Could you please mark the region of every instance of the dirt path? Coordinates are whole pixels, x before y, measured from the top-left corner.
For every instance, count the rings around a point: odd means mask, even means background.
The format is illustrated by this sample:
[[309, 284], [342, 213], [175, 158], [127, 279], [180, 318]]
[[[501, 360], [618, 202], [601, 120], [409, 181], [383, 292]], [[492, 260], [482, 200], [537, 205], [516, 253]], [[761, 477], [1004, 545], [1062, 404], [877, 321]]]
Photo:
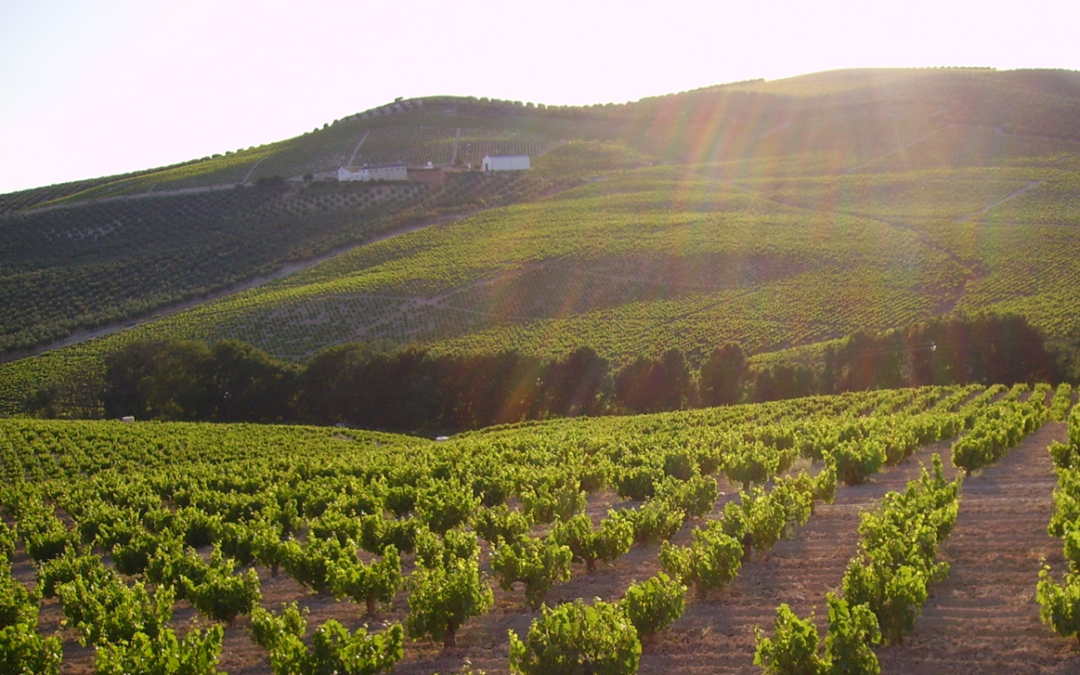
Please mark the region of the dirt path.
[[267, 156], [265, 154], [264, 156], [255, 161], [253, 165], [249, 168], [244, 177], [239, 183], [247, 183], [251, 176], [254, 172], [257, 167], [262, 163]]
[[936, 587], [906, 644], [878, 649], [883, 673], [922, 675], [990, 673], [1060, 675], [1080, 673], [1080, 655], [1071, 641], [1059, 637], [1039, 620], [1039, 608], [1034, 595], [1041, 556], [1059, 571], [1064, 567], [1061, 542], [1045, 533], [1052, 511], [1052, 492], [1056, 482], [1047, 448], [1049, 442], [1065, 440], [1066, 426], [1060, 423], [1048, 423], [994, 466], [966, 480], [962, 490], [960, 511], [954, 531], [943, 546], [941, 558], [951, 564], [951, 578]]
[[354, 166], [355, 159], [357, 154], [369, 135], [371, 129], [367, 129], [357, 143], [349, 157], [347, 164], [347, 166]]
[[947, 125], [949, 126], [940, 127], [908, 143], [882, 155], [844, 171], [842, 175], [847, 175], [855, 172], [905, 150], [929, 138], [946, 129], [950, 128], [955, 125]]

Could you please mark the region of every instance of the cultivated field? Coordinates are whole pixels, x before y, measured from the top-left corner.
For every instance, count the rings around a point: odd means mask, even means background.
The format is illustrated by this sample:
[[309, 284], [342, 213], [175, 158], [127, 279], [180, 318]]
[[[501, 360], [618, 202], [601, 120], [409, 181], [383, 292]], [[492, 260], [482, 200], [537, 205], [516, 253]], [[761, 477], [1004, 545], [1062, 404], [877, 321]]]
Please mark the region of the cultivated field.
[[[199, 584], [176, 579], [168, 569], [206, 570], [203, 584], [223, 583], [216, 574], [254, 584], [255, 604], [277, 612], [285, 601], [306, 607], [309, 631], [331, 619], [382, 633], [417, 612], [413, 582], [376, 604], [376, 617], [367, 616], [364, 602], [336, 589], [332, 565], [374, 564], [391, 538], [405, 548], [400, 571], [416, 578], [439, 557], [462, 555], [480, 570], [480, 587], [494, 589], [493, 606], [464, 621], [453, 648], [414, 632], [394, 673], [458, 672], [466, 663], [493, 674], [508, 672], [507, 629], [523, 635], [540, 613], [530, 606], [519, 582], [500, 589], [503, 550], [532, 541], [553, 547], [574, 515], [583, 512], [593, 528], [625, 516], [636, 543], [597, 562], [595, 572], [577, 560], [539, 596], [551, 607], [580, 598], [619, 601], [631, 584], [670, 568], [662, 550], [691, 550], [708, 523], [727, 526], [741, 509], [811, 485], [819, 503], [800, 517], [789, 510], [776, 540], [752, 528], [742, 542], [756, 542], [729, 581], [704, 595], [690, 590], [682, 617], [643, 642], [639, 673], [754, 673], [755, 628], [771, 633], [775, 608], [786, 602], [800, 617], [815, 609], [818, 629], [826, 630], [825, 593], [838, 590], [866, 541], [859, 514], [879, 511], [887, 493], [903, 492], [937, 453], [945, 457], [944, 481], [960, 475], [948, 462], [958, 437], [976, 438], [984, 427], [1017, 440], [992, 467], [959, 459], [975, 473], [963, 479], [952, 533], [941, 541], [936, 558], [952, 565], [947, 578], [929, 582], [929, 597], [904, 641], [876, 648], [883, 672], [1062, 673], [1075, 671], [1080, 658], [1071, 643], [1041, 623], [1034, 591], [1042, 557], [1059, 570], [1064, 564], [1060, 540], [1047, 536], [1055, 479], [1048, 444], [1067, 439], [1065, 423], [1054, 421], [1071, 402], [1068, 391], [1018, 386], [885, 391], [643, 417], [566, 420], [473, 432], [444, 443], [350, 430], [234, 425], [4, 422], [3, 503], [13, 579], [26, 587], [51, 578], [36, 632], [63, 640], [63, 673], [94, 673], [95, 644], [122, 644], [78, 618], [94, 615], [93, 594], [146, 579], [150, 588], [186, 588], [187, 599], [174, 603], [170, 626], [179, 633], [224, 625], [220, 669], [233, 675], [272, 673], [266, 650], [250, 640], [252, 605], [241, 602], [234, 622], [213, 621], [197, 601]], [[526, 533], [493, 539], [489, 527], [508, 528], [507, 513], [530, 524]], [[79, 590], [64, 579], [100, 578], [101, 591]], [[654, 531], [650, 514], [677, 514], [672, 527]], [[483, 532], [476, 554], [459, 548], [474, 532]], [[743, 492], [742, 480], [765, 487], [765, 493]], [[844, 478], [831, 499], [824, 481]], [[851, 479], [856, 460], [866, 483]], [[85, 566], [101, 556], [107, 570]], [[64, 573], [68, 559], [84, 572]], [[228, 564], [211, 551], [219, 549], [235, 561]], [[90, 558], [76, 556], [80, 540]]]

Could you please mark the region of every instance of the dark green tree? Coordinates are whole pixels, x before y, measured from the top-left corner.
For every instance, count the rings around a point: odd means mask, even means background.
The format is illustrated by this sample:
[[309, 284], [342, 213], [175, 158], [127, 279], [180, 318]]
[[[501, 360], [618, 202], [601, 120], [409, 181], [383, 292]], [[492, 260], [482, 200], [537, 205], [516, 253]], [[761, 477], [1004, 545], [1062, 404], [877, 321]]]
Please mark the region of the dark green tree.
[[746, 358], [740, 346], [734, 343], [729, 343], [714, 350], [701, 368], [699, 379], [699, 400], [702, 406], [708, 407], [733, 404], [739, 400], [743, 379], [746, 373]]

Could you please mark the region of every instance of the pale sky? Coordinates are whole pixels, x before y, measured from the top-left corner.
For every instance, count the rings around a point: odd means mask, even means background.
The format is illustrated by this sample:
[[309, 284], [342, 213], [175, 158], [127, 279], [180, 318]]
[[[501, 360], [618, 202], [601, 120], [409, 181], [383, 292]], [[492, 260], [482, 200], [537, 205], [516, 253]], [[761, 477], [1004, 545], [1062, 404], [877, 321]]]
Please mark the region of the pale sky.
[[373, 0], [297, 2], [238, 0], [1, 0], [0, 5], [0, 192], [148, 168], [290, 138], [338, 118], [404, 97], [446, 94], [561, 104], [620, 102], [757, 77], [772, 79], [837, 68], [955, 66], [1080, 68], [1076, 29], [1080, 22], [1080, 1], [1009, 3], [937, 0], [887, 2], [862, 0], [774, 1], [607, 1]]

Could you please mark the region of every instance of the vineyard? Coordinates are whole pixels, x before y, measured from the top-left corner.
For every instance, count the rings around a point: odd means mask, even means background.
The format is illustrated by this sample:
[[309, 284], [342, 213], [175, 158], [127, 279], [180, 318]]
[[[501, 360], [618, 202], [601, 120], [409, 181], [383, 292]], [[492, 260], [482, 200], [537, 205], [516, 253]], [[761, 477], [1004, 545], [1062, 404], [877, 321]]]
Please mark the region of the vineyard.
[[80, 181], [26, 190], [0, 195], [0, 216], [4, 216], [34, 207], [40, 204], [54, 200], [89, 189], [101, 183], [110, 181], [107, 179], [92, 179], [90, 180]]
[[[1075, 669], [1077, 657], [1040, 617], [1034, 587], [1047, 608], [1039, 557], [1060, 569], [1062, 547], [1040, 531], [1049, 520], [1055, 461], [1062, 484], [1050, 530], [1065, 535], [1065, 555], [1072, 556], [1071, 468], [1078, 464], [1080, 414], [1073, 414], [1071, 444], [1057, 444], [1074, 397], [1069, 386], [889, 390], [639, 417], [580, 419], [491, 428], [440, 442], [349, 429], [169, 423], [4, 421], [0, 426], [1, 660], [8, 672], [61, 673], [183, 672], [188, 673], [401, 672], [553, 673], [605, 663], [616, 673], [681, 672], [794, 673], [857, 661], [861, 672], [930, 672], [962, 654], [963, 645], [926, 640], [934, 633], [955, 641], [954, 622], [936, 617], [974, 591], [1018, 603], [1010, 620], [1026, 637], [1024, 661], [1050, 673]], [[987, 540], [984, 510], [1003, 479], [1022, 466], [1027, 517], [1043, 520], [1017, 539], [1042, 536], [1031, 548]], [[987, 642], [965, 673], [995, 662], [996, 672], [1025, 672], [1011, 643]], [[997, 569], [993, 553], [1009, 550], [1009, 580], [967, 590], [972, 575]]]
[[1080, 201], [1077, 196], [1080, 189], [1080, 175], [1070, 172], [1039, 184], [1018, 198], [991, 209], [981, 216], [987, 221], [1026, 224], [1059, 225], [1075, 226], [1080, 225]]
[[[423, 346], [438, 354], [475, 354], [510, 349], [548, 359], [588, 345], [615, 365], [677, 347], [696, 365], [718, 345], [735, 340], [751, 355], [802, 353], [860, 330], [883, 331], [953, 314], [1019, 314], [1060, 345], [1080, 335], [1077, 237], [1073, 207], [1080, 144], [1060, 128], [1077, 92], [1069, 73], [956, 70], [848, 71], [714, 87], [618, 105], [563, 107], [456, 97], [415, 99], [348, 116], [295, 138], [160, 169], [0, 196], [0, 294], [7, 319], [0, 331], [0, 353], [11, 355], [187, 304], [195, 308], [67, 353], [0, 367], [1, 409], [14, 413], [29, 394], [22, 382], [44, 384], [71, 376], [64, 363], [93, 363], [131, 341], [151, 337], [243, 340], [289, 360], [304, 360], [328, 346], [352, 341]], [[445, 184], [361, 186], [311, 180], [347, 163], [475, 164], [489, 153], [532, 155], [534, 170], [510, 177], [450, 172]], [[984, 120], [978, 96], [1001, 103], [1003, 120], [1016, 112], [998, 97], [1015, 89], [1048, 120], [1046, 133]], [[298, 274], [216, 300], [205, 301], [390, 233], [440, 224], [336, 257]]]
[[[340, 119], [292, 139], [151, 170], [0, 195], [0, 354], [11, 357], [72, 336], [131, 324], [98, 338], [0, 366], [0, 673], [84, 675], [561, 674], [1078, 673], [1080, 664], [1080, 409], [1074, 384], [1080, 321], [1080, 79], [1075, 72], [974, 69], [847, 71], [712, 87], [629, 103], [576, 107], [454, 97], [403, 100]], [[324, 179], [341, 165], [392, 162], [449, 167], [437, 182], [340, 183]], [[532, 170], [489, 174], [467, 170], [489, 154], [529, 154]], [[152, 419], [348, 421], [333, 427], [157, 422]], [[843, 394], [634, 416], [622, 413], [849, 390]], [[138, 422], [33, 420], [21, 416], [119, 417], [121, 405], [139, 405]], [[437, 440], [350, 428], [366, 423], [378, 429], [472, 430]], [[633, 389], [664, 389], [663, 373], [682, 378], [672, 406]], [[895, 382], [1019, 382], [885, 389]], [[826, 381], [829, 388], [797, 388], [799, 376]]]
[[[285, 263], [374, 235], [390, 226], [385, 210], [363, 208], [382, 201], [382, 195], [369, 195], [370, 190], [357, 190], [355, 202], [332, 211], [328, 206], [314, 211], [302, 200], [291, 200], [272, 190], [244, 188], [230, 191], [99, 204], [9, 217], [0, 236], [0, 245], [5, 261], [0, 287], [8, 311], [0, 344], [6, 352], [61, 338], [74, 330], [138, 315], [171, 302], [196, 297], [256, 275], [271, 272]], [[413, 191], [391, 196], [404, 201], [415, 195]]]
[[[27, 395], [26, 383], [65, 377], [67, 363], [98, 359], [130, 341], [149, 338], [240, 339], [287, 359], [302, 360], [331, 345], [354, 341], [426, 345], [437, 354], [484, 354], [507, 349], [554, 358], [587, 344], [615, 364], [678, 347], [696, 364], [720, 344], [734, 340], [752, 355], [823, 343], [855, 332], [907, 326], [950, 312], [1020, 314], [1055, 341], [1080, 334], [1080, 319], [1072, 309], [1080, 302], [1080, 233], [1072, 227], [1001, 222], [990, 208], [983, 220], [966, 218], [1037, 181], [1046, 187], [1068, 179], [1052, 155], [1007, 167], [941, 168], [822, 177], [814, 157], [786, 164], [786, 177], [752, 177], [765, 169], [757, 160], [691, 168], [664, 166], [634, 168], [635, 156], [608, 145], [572, 142], [537, 159], [534, 172], [509, 176], [455, 173], [440, 189], [423, 185], [362, 186], [329, 184], [282, 192], [258, 188], [107, 204], [8, 217], [20, 227], [1, 231], [14, 268], [6, 295], [20, 299], [9, 314], [8, 348], [36, 343], [69, 330], [201, 294], [239, 280], [238, 266], [254, 274], [380, 233], [397, 223], [488, 209], [461, 222], [425, 229], [351, 251], [296, 274], [65, 352], [3, 366], [6, 410], [15, 411]], [[64, 267], [70, 248], [86, 250], [84, 265]], [[125, 296], [132, 279], [139, 279], [151, 298]], [[81, 314], [71, 314], [67, 288], [78, 289]], [[125, 256], [122, 263], [105, 263], [137, 246], [154, 255]], [[177, 246], [176, 233], [189, 231], [191, 247]], [[574, 179], [556, 177], [582, 159]], [[734, 182], [713, 178], [714, 173], [739, 176]], [[251, 241], [253, 227], [265, 235]]]
[[304, 260], [359, 243], [403, 226], [495, 205], [532, 200], [569, 184], [539, 176], [489, 176], [474, 172], [453, 173], [440, 188], [420, 183], [370, 184], [315, 183], [293, 188], [272, 184], [201, 193], [84, 204], [12, 215], [0, 220], [0, 295], [9, 311], [0, 336], [0, 353], [23, 349], [64, 338], [72, 332], [125, 320], [177, 302], [198, 298], [255, 277], [275, 272], [285, 264]]

